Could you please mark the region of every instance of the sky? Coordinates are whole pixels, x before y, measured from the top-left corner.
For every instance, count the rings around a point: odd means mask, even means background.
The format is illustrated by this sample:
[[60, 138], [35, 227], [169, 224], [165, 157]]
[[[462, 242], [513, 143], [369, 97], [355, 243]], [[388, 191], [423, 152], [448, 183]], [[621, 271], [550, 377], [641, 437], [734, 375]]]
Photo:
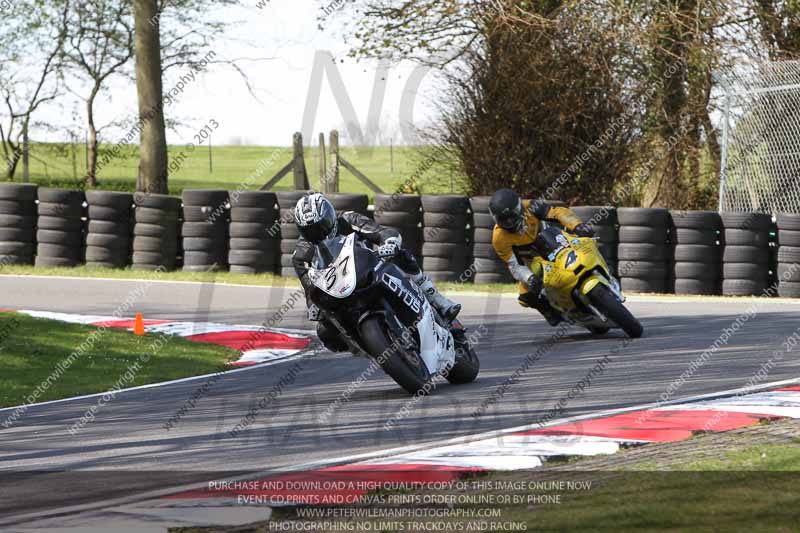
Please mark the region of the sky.
[[[180, 119], [183, 125], [168, 133], [168, 144], [188, 144], [196, 132], [212, 121], [220, 125], [212, 134], [213, 144], [290, 145], [293, 132], [302, 130], [312, 133], [313, 140], [304, 139], [307, 145], [315, 143], [319, 132], [345, 128], [354, 115], [369, 144], [408, 144], [414, 143], [413, 127], [423, 126], [434, 114], [431, 98], [435, 95], [435, 76], [418, 69], [416, 65], [408, 62], [392, 65], [381, 71], [379, 78], [385, 85], [385, 96], [381, 106], [370, 106], [379, 65], [376, 61], [357, 61], [346, 56], [349, 48], [342, 37], [341, 24], [351, 24], [339, 12], [334, 18], [332, 27], [319, 31], [317, 18], [321, 6], [332, 3], [312, 0], [244, 0], [245, 6], [220, 12], [220, 19], [230, 22], [224, 35], [209, 48], [217, 58], [269, 58], [265, 60], [241, 61], [256, 95], [251, 94], [239, 74], [224, 65], [211, 65], [203, 74], [193, 76], [189, 69], [173, 69], [164, 77], [164, 91], [175, 95], [173, 104], [167, 106], [168, 116]], [[97, 105], [98, 123], [105, 123], [136, 116], [136, 89], [132, 81], [120, 78], [111, 83], [108, 91]], [[320, 91], [310, 90], [315, 59], [331, 65], [329, 54], [333, 57], [343, 83], [344, 90], [332, 91], [327, 72], [323, 77]], [[50, 122], [63, 122], [67, 116], [62, 102], [43, 111]], [[57, 129], [51, 132], [35, 132], [33, 138], [60, 141], [67, 140], [65, 130]], [[125, 128], [107, 129], [101, 136], [102, 142], [115, 142], [125, 136]], [[353, 111], [345, 117], [336, 102], [349, 98]], [[70, 110], [80, 128], [84, 108], [76, 103]], [[304, 114], [310, 97], [312, 103], [318, 93], [319, 102], [315, 113]], [[354, 135], [342, 132], [343, 144], [352, 144]], [[371, 136], [366, 133], [370, 110], [374, 125]], [[413, 80], [421, 80], [418, 90]]]

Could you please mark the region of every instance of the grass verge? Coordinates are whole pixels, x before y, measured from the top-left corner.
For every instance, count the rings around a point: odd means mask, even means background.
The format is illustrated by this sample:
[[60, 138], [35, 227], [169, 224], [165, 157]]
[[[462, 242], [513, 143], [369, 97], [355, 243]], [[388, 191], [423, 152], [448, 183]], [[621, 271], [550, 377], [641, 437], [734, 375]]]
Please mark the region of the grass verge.
[[[224, 284], [277, 287], [300, 287], [300, 281], [296, 278], [282, 277], [271, 273], [255, 274], [239, 274], [227, 272], [197, 273], [179, 271], [158, 273], [157, 277], [151, 273], [125, 269], [116, 269], [94, 268], [83, 266], [71, 268], [44, 268], [29, 266], [10, 265], [0, 268], [0, 275], [60, 276], [103, 279], [127, 279], [131, 280], [148, 279], [156, 279], [162, 281], [183, 281]], [[446, 292], [453, 291], [472, 291], [492, 293], [517, 293], [517, 284], [497, 284], [475, 285], [471, 283], [436, 283], [436, 286]]]
[[[636, 446], [612, 455], [589, 457], [568, 462], [553, 461], [536, 470], [469, 475], [453, 486], [420, 490], [383, 492], [383, 502], [375, 503], [381, 491], [372, 494], [373, 503], [357, 508], [320, 507], [314, 515], [306, 508], [274, 508], [271, 521], [234, 528], [225, 527], [172, 529], [180, 532], [353, 531], [688, 531], [714, 532], [729, 531], [796, 531], [800, 520], [800, 492], [796, 490], [800, 469], [800, 420], [782, 419], [722, 433], [702, 434], [681, 442]], [[369, 519], [357, 519], [360, 511], [369, 511]], [[413, 518], [398, 518], [404, 513], [412, 513]], [[417, 503], [404, 503], [417, 496]]]
[[[238, 358], [238, 352], [224, 347], [193, 342], [174, 336], [151, 334], [136, 336], [125, 330], [88, 326], [30, 317], [20, 313], [0, 313], [0, 408], [30, 403], [29, 398], [40, 390], [33, 403], [107, 391], [118, 385], [123, 388], [216, 372], [227, 362]], [[64, 361], [73, 361], [61, 372], [57, 372], [57, 365]], [[71, 355], [82, 349], [78, 356]]]
[[[530, 530], [591, 530], [604, 529], [618, 531], [794, 531], [800, 517], [800, 494], [796, 489], [800, 464], [800, 420], [763, 421], [759, 424], [726, 432], [700, 434], [686, 441], [633, 447], [611, 456], [580, 459], [569, 464], [547, 466], [537, 473], [549, 479], [583, 479], [593, 481], [592, 490], [565, 493], [561, 504], [510, 508], [504, 512], [504, 520], [525, 522]], [[525, 479], [520, 473], [493, 474], [495, 479], [512, 480]]]
[[[683, 471], [662, 471], [617, 473], [613, 476], [604, 476], [593, 490], [570, 494], [561, 504], [509, 509], [504, 513], [504, 520], [525, 522], [531, 530], [587, 530], [642, 531], [792, 531], [800, 521], [800, 494], [796, 489], [800, 464], [800, 446], [765, 445], [746, 449], [723, 452], [718, 458], [689, 462]], [[583, 477], [590, 479], [594, 477], [591, 473]]]

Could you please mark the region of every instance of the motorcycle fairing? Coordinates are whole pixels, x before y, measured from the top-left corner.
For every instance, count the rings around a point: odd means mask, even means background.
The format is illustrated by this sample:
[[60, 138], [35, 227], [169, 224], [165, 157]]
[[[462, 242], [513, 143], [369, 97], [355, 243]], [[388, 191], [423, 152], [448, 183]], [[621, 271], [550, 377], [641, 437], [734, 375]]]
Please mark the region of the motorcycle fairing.
[[356, 288], [357, 280], [354, 249], [356, 233], [343, 238], [338, 256], [327, 262], [323, 258], [315, 257], [314, 265], [308, 270], [309, 278], [315, 286], [330, 296], [340, 299], [348, 298]]
[[[580, 305], [588, 304], [587, 294], [600, 283], [610, 287], [615, 293], [620, 293], [618, 285], [612, 283], [608, 267], [592, 238], [577, 237], [569, 240], [565, 246], [562, 239], [553, 239], [557, 244], [553, 252], [545, 259], [539, 258], [543, 268], [545, 293], [553, 305], [564, 312], [570, 312]], [[580, 279], [576, 285], [576, 278]]]
[[415, 324], [405, 324], [409, 326], [414, 325], [419, 335], [420, 347], [420, 356], [431, 374], [442, 371], [452, 365], [455, 360], [455, 349], [453, 339], [449, 330], [439, 325], [435, 318], [433, 310], [426, 298], [420, 294], [419, 289], [404, 276], [392, 272], [387, 269], [381, 273], [380, 281], [394, 297], [395, 301], [399, 301], [417, 314]]

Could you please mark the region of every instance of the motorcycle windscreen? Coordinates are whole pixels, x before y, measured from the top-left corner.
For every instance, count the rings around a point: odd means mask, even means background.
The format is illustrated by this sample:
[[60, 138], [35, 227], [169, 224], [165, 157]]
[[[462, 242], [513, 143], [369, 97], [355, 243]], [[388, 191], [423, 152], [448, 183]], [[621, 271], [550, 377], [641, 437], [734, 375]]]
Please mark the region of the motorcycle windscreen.
[[338, 236], [318, 244], [314, 259], [308, 273], [309, 278], [316, 287], [332, 297], [343, 299], [349, 297], [356, 288], [357, 280], [354, 252], [355, 244], [355, 233], [346, 237]]
[[[554, 256], [559, 252], [570, 245], [569, 241], [559, 229], [554, 227], [548, 227], [540, 231], [534, 243], [534, 245], [539, 252], [550, 260], [554, 260]], [[552, 255], [553, 257], [547, 257]]]

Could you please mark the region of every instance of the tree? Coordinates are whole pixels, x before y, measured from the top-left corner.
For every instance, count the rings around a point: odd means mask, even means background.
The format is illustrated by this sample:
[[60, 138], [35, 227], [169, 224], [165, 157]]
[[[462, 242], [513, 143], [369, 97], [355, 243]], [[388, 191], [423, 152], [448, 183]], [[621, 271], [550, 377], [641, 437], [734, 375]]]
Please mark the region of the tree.
[[363, 18], [355, 36], [360, 40], [353, 53], [357, 56], [411, 58], [439, 66], [444, 85], [440, 121], [425, 136], [438, 146], [427, 158], [438, 157], [441, 165], [458, 160], [470, 194], [489, 194], [501, 186], [513, 187], [527, 196], [595, 202], [611, 198], [615, 183], [628, 176], [634, 139], [639, 136], [642, 112], [635, 91], [630, 90], [630, 55], [611, 2], [604, 4], [553, 0], [547, 1], [499, 0], [490, 2], [436, 1], [422, 0], [399, 2], [367, 1], [359, 13]]
[[[507, 0], [410, 0], [399, 2], [388, 0], [368, 0], [354, 3], [349, 8], [356, 13], [348, 19], [357, 21], [352, 29], [352, 36], [358, 43], [351, 51], [351, 55], [358, 57], [376, 57], [392, 59], [412, 59], [421, 63], [439, 66], [452, 62], [474, 47], [485, 33], [484, 26], [487, 19], [493, 17]], [[341, 14], [347, 14], [349, 9], [342, 9]]]
[[113, 2], [109, 0], [77, 0], [70, 12], [70, 23], [71, 31], [67, 41], [66, 56], [70, 67], [89, 79], [88, 93], [83, 98], [86, 108], [86, 118], [88, 130], [88, 166], [86, 180], [88, 186], [96, 186], [98, 151], [98, 135], [103, 128], [96, 125], [95, 112], [96, 101], [106, 82], [110, 77], [121, 72], [129, 64], [134, 52], [134, 31], [132, 17], [132, 3], [128, 1]]
[[[177, 67], [195, 67], [203, 60], [214, 43], [220, 40], [229, 24], [210, 17], [211, 12], [221, 12], [224, 8], [239, 5], [241, 0], [156, 0], [157, 12], [149, 22], [159, 28], [162, 53], [162, 70], [166, 72]], [[235, 60], [219, 60], [219, 62], [236, 65]]]
[[4, 13], [4, 21], [0, 34], [0, 65], [0, 93], [4, 106], [2, 113], [5, 123], [0, 125], [0, 141], [2, 145], [5, 177], [9, 180], [13, 180], [22, 152], [22, 138], [34, 124], [33, 119], [35, 113], [42, 105], [59, 97], [64, 47], [68, 32], [68, 15], [71, 4], [67, 1], [38, 2], [34, 1], [12, 3]]
[[137, 191], [164, 194], [168, 193], [167, 180], [167, 151], [163, 105], [161, 48], [160, 43], [159, 25], [151, 21], [157, 20], [158, 10], [157, 0], [134, 0], [136, 71], [136, 83], [137, 87], [140, 130], [140, 154], [139, 171], [137, 179]]
[[[473, 192], [489, 192], [499, 186], [512, 186], [534, 195], [557, 194], [562, 200], [596, 202], [614, 198], [627, 204], [661, 205], [669, 207], [710, 206], [714, 201], [721, 152], [713, 124], [712, 72], [744, 51], [740, 36], [750, 14], [737, 3], [753, 0], [672, 0], [660, 2], [626, 2], [622, 0], [403, 0], [366, 0], [357, 3], [358, 27], [349, 35], [357, 39], [352, 52], [354, 56], [416, 59], [439, 66], [446, 84], [440, 119], [432, 137], [442, 143], [438, 151], [459, 160]], [[636, 175], [636, 185], [620, 199], [616, 192]]]
[[639, 44], [645, 51], [646, 83], [657, 89], [653, 94], [647, 110], [646, 131], [641, 150], [651, 161], [649, 176], [639, 202], [646, 207], [658, 206], [679, 209], [697, 208], [704, 209], [716, 207], [721, 150], [711, 118], [715, 108], [711, 98], [714, 86], [713, 73], [722, 67], [727, 54], [732, 56], [737, 44], [731, 39], [730, 26], [741, 23], [741, 18], [728, 0], [675, 0], [649, 4], [634, 15], [642, 22]]
[[[89, 80], [86, 94], [82, 98], [86, 104], [88, 137], [88, 158], [87, 185], [92, 186], [96, 185], [99, 135], [104, 127], [121, 125], [127, 121], [121, 119], [99, 127], [95, 123], [95, 104], [109, 78], [118, 74], [127, 75], [127, 68], [135, 53], [134, 41], [133, 0], [124, 0], [117, 2], [102, 0], [97, 2], [79, 1], [71, 11], [71, 34], [69, 39], [67, 56], [73, 68]], [[180, 66], [193, 66], [203, 59], [212, 40], [223, 31], [223, 23], [209, 19], [209, 0], [159, 0], [155, 2], [156, 10], [147, 20], [147, 29], [157, 31], [159, 46], [161, 50], [161, 73]], [[174, 124], [165, 110], [160, 109], [165, 124]], [[239, 0], [224, 0], [213, 5], [235, 5]], [[158, 120], [146, 119], [142, 121], [158, 128]], [[152, 107], [147, 106], [145, 116], [153, 115]]]
[[774, 60], [796, 59], [800, 58], [800, 3], [796, 0], [753, 0], [753, 8], [760, 24], [760, 33], [769, 57]]
[[578, 3], [545, 2], [524, 5], [520, 2], [491, 21], [485, 21], [485, 43], [476, 51], [468, 53], [467, 70], [449, 77], [448, 93], [455, 96], [443, 109], [443, 122], [447, 135], [440, 137], [444, 144], [455, 147], [474, 194], [489, 194], [498, 187], [509, 186], [530, 197], [543, 197], [574, 202], [597, 202], [611, 199], [615, 185], [627, 177], [631, 164], [631, 152], [642, 119], [633, 93], [626, 91], [620, 58], [626, 51], [616, 31], [614, 16], [598, 19], [592, 9]]

